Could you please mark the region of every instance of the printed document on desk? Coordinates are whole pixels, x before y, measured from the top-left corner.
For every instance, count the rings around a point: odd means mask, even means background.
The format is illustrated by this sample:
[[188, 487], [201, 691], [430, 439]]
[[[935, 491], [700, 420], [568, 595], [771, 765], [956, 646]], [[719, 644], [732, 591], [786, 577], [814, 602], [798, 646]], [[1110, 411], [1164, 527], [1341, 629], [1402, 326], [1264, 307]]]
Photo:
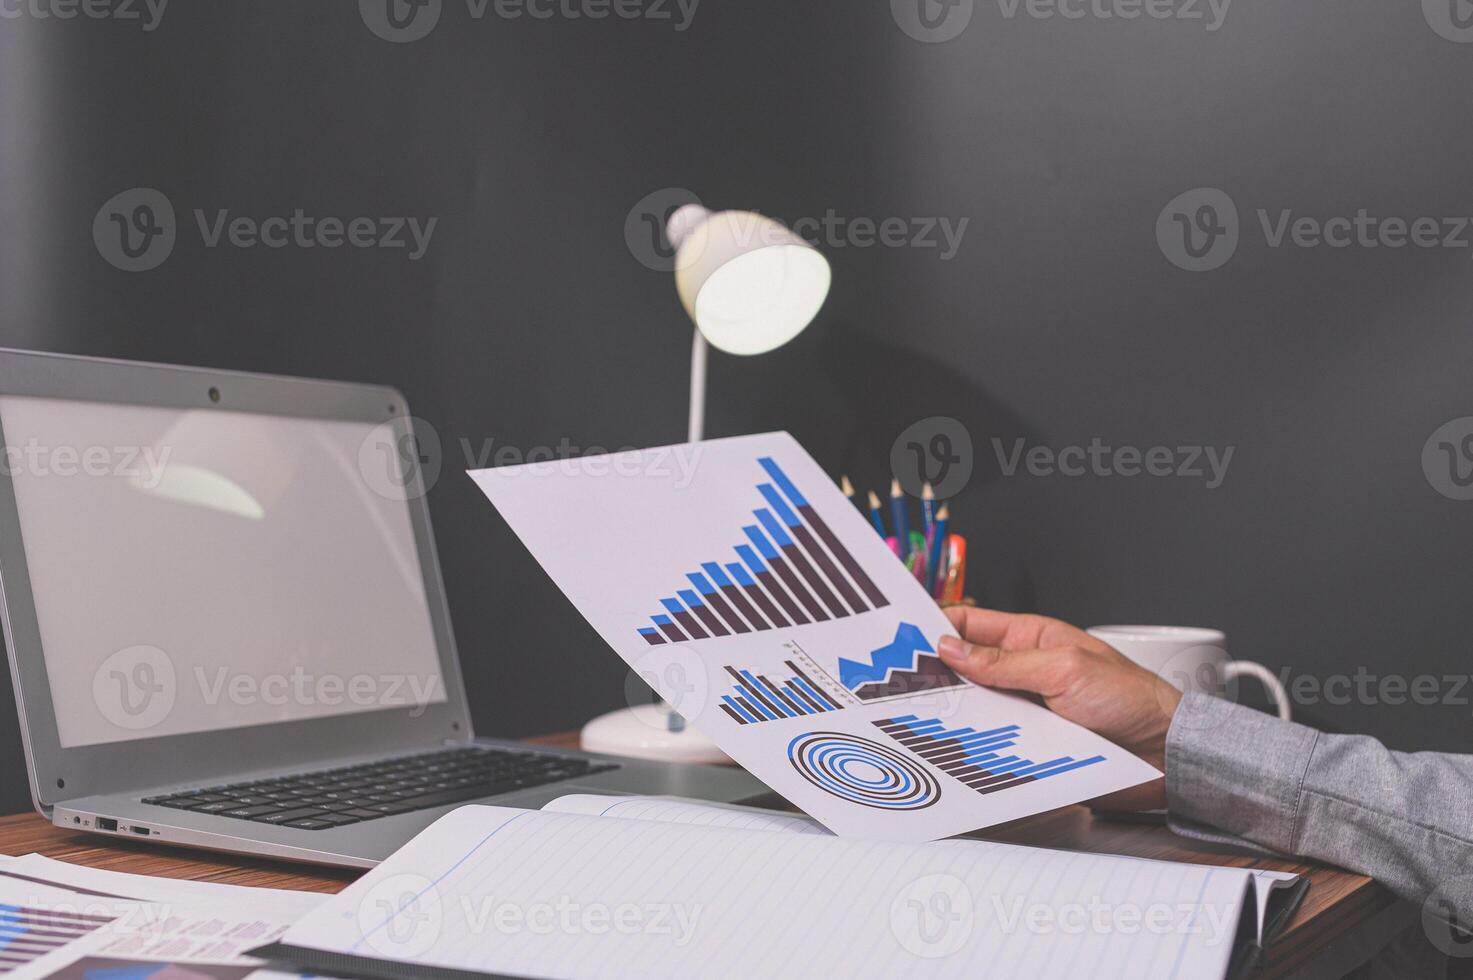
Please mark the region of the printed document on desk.
[[[942, 838], [1100, 796], [1156, 778], [1160, 773], [1131, 754], [1021, 697], [980, 688], [961, 680], [935, 654], [939, 637], [953, 632], [946, 617], [810, 456], [785, 432], [611, 455], [475, 471], [470, 474], [542, 566], [611, 647], [666, 700], [745, 768], [838, 834], [879, 840], [920, 841]], [[555, 664], [556, 650], [537, 650], [535, 655]]]

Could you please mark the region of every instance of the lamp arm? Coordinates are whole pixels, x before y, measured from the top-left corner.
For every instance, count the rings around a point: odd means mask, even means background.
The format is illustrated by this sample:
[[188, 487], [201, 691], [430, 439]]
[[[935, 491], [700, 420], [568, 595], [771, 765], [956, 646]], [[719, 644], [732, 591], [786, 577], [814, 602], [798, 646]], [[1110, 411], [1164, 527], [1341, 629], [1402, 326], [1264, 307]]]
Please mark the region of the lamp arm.
[[688, 437], [688, 442], [701, 442], [704, 437], [706, 382], [709, 345], [698, 327], [694, 329], [691, 358], [690, 399]]

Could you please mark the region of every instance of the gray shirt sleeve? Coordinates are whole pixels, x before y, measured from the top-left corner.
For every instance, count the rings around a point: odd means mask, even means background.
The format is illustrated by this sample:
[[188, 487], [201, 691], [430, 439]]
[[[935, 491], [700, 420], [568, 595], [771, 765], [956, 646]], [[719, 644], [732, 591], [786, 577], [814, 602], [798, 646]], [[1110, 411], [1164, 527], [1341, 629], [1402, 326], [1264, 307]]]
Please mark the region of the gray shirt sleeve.
[[1167, 736], [1166, 775], [1169, 819], [1174, 830], [1186, 836], [1222, 842], [1247, 843], [1275, 852], [1322, 861], [1374, 877], [1402, 898], [1421, 902], [1434, 892], [1449, 893], [1455, 901], [1473, 899], [1473, 872], [1473, 755], [1392, 752], [1370, 737], [1325, 734], [1218, 698], [1189, 693], [1182, 701]]

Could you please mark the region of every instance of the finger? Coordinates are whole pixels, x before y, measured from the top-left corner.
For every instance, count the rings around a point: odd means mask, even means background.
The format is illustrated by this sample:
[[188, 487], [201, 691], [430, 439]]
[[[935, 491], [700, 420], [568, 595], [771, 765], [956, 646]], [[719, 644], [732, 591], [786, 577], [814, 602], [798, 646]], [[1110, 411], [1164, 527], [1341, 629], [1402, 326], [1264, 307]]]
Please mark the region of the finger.
[[1040, 647], [1039, 639], [1048, 621], [1044, 617], [973, 607], [956, 607], [946, 612], [960, 635], [971, 644], [1014, 650]]
[[1061, 673], [1068, 663], [1069, 652], [1061, 650], [1006, 650], [993, 646], [971, 644], [944, 636], [937, 647], [943, 661], [963, 677], [983, 686], [1031, 692], [1048, 697], [1055, 695], [1062, 688]]

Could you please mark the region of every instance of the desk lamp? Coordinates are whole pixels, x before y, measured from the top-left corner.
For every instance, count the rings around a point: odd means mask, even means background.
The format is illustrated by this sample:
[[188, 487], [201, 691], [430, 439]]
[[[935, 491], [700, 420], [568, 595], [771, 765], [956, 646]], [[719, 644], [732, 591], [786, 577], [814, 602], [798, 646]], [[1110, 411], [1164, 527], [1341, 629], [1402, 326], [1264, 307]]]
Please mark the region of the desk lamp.
[[[667, 238], [675, 250], [676, 293], [695, 327], [692, 345], [688, 441], [697, 442], [704, 438], [707, 357], [711, 346], [730, 354], [748, 356], [769, 352], [792, 340], [810, 324], [826, 300], [832, 282], [829, 262], [810, 244], [774, 219], [748, 211], [713, 212], [691, 203], [673, 213], [667, 223]], [[667, 761], [713, 763], [730, 761], [710, 740], [689, 727], [679, 713], [662, 702], [617, 711], [590, 721], [581, 732], [584, 750]]]

